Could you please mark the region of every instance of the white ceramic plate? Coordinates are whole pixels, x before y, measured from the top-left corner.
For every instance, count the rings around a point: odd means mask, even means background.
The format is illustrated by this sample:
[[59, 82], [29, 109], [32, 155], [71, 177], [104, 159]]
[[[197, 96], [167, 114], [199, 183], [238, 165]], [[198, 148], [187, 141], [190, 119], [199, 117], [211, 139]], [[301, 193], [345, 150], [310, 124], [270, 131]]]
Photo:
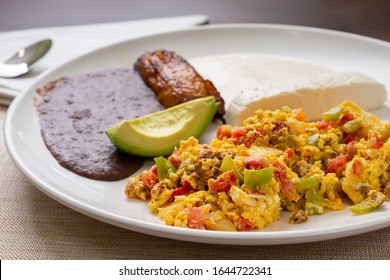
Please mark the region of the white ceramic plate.
[[[242, 232], [221, 232], [186, 229], [167, 226], [147, 209], [146, 203], [139, 201], [128, 201], [123, 193], [126, 180], [108, 183], [86, 179], [74, 174], [58, 165], [46, 148], [41, 137], [38, 121], [38, 117], [32, 102], [35, 89], [58, 77], [83, 73], [111, 67], [130, 67], [137, 57], [146, 51], [163, 48], [175, 51], [188, 59], [205, 56], [232, 53], [259, 53], [303, 59], [340, 71], [355, 71], [365, 73], [375, 78], [390, 88], [390, 44], [385, 42], [356, 35], [320, 29], [293, 26], [271, 25], [224, 25], [201, 27], [146, 37], [117, 44], [85, 55], [69, 62], [40, 77], [39, 81], [21, 95], [13, 102], [8, 111], [5, 126], [5, 139], [8, 150], [15, 163], [30, 180], [42, 191], [53, 198], [73, 209], [96, 219], [124, 228], [156, 236], [197, 242], [227, 244], [279, 244], [308, 242], [335, 238], [358, 234], [390, 226], [390, 206], [388, 202], [380, 210], [368, 215], [354, 216], [347, 210], [330, 213], [318, 216], [311, 216], [308, 222], [298, 225], [289, 225], [286, 221], [289, 214], [283, 214], [281, 220], [272, 224], [262, 231]], [[377, 111], [381, 117], [389, 118], [388, 108]]]

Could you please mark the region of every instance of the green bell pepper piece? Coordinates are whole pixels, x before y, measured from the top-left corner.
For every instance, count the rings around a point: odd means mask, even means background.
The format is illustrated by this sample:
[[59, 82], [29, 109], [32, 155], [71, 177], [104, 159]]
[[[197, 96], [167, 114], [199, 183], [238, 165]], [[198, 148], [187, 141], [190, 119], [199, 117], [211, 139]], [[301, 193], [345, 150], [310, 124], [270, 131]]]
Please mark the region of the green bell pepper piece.
[[306, 145], [315, 146], [319, 143], [318, 142], [319, 134], [317, 133], [311, 136], [307, 139]]
[[348, 207], [351, 212], [355, 214], [364, 214], [369, 213], [373, 211], [378, 208], [378, 206], [374, 206], [366, 201], [363, 201], [355, 205], [351, 206]]
[[381, 205], [382, 205], [385, 200], [386, 197], [383, 193], [371, 190], [366, 198], [366, 199], [359, 203], [352, 206], [348, 207], [351, 212], [355, 214], [364, 214], [369, 213], [375, 210]]
[[323, 119], [327, 121], [337, 121], [343, 113], [344, 111], [344, 109], [340, 107], [335, 107], [324, 113], [323, 114]]
[[176, 173], [176, 168], [167, 158], [166, 160], [166, 166], [168, 175], [170, 173]]
[[271, 182], [273, 177], [274, 171], [273, 167], [269, 167], [265, 168], [256, 170], [247, 170], [249, 169], [244, 170], [244, 184], [251, 187], [263, 186]]
[[161, 180], [165, 179], [167, 174], [176, 172], [176, 169], [172, 163], [168, 160], [161, 156], [159, 157], [154, 158], [154, 160], [156, 164], [158, 176], [159, 179]]
[[349, 121], [345, 123], [342, 127], [345, 132], [348, 133], [352, 133], [356, 132], [362, 128], [362, 122], [360, 120], [356, 119]]
[[322, 195], [313, 189], [309, 189], [306, 193], [306, 198], [307, 202], [312, 203], [317, 205], [330, 207], [332, 206], [332, 202], [328, 199], [324, 198]]
[[235, 168], [235, 165], [233, 160], [231, 156], [226, 156], [225, 158], [224, 156], [220, 169], [220, 171], [225, 172], [232, 170], [236, 169]]
[[312, 176], [310, 177], [304, 178], [300, 178], [300, 181], [295, 185], [298, 190], [307, 190], [311, 189], [315, 190], [318, 186], [319, 184], [319, 180], [318, 176]]
[[154, 158], [154, 160], [156, 164], [158, 176], [160, 180], [166, 179], [165, 178], [166, 171], [166, 167], [165, 158], [161, 156], [159, 157]]
[[244, 179], [242, 175], [238, 170], [231, 156], [225, 156], [223, 160], [220, 169], [221, 172], [233, 171], [236, 177], [239, 181], [241, 184], [244, 180]]

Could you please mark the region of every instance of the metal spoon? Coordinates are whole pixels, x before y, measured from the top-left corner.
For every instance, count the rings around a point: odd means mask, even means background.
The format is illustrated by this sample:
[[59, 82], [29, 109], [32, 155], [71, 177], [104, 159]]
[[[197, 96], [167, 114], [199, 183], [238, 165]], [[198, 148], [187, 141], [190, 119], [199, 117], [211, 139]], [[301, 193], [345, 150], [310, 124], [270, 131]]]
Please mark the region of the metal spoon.
[[26, 73], [30, 70], [32, 65], [45, 55], [48, 52], [52, 45], [52, 40], [48, 39], [43, 40], [33, 44], [24, 48], [22, 48], [9, 59], [2, 63], [0, 63], [0, 77], [7, 78], [12, 78], [20, 76]]

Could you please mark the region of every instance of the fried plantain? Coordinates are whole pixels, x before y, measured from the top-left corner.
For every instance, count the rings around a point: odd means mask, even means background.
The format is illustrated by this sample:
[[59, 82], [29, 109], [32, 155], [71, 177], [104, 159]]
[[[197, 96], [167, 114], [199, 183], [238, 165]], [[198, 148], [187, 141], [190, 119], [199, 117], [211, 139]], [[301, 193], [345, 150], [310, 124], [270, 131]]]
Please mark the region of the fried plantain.
[[147, 86], [151, 88], [155, 92], [160, 102], [164, 107], [168, 108], [193, 99], [209, 96], [214, 96], [220, 103], [217, 113], [221, 118], [225, 113], [224, 101], [220, 94], [211, 81], [203, 79], [201, 76], [184, 58], [173, 52], [162, 50], [157, 51], [149, 52], [140, 57], [134, 65], [135, 70], [139, 72], [141, 77]]

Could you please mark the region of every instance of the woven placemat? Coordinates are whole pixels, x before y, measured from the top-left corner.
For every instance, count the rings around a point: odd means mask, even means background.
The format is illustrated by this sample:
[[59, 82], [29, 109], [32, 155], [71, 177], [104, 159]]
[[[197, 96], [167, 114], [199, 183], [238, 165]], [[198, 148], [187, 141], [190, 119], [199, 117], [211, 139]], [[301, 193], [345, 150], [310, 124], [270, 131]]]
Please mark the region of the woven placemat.
[[[3, 138], [3, 130], [0, 131], [0, 140], [0, 259], [140, 259], [288, 259], [390, 259], [390, 227], [380, 230], [356, 236], [319, 242], [288, 245], [268, 246], [232, 246], [203, 244], [179, 241], [155, 237], [127, 230], [106, 224], [88, 217], [66, 207], [47, 196], [33, 186], [14, 164], [7, 153]], [[7, 108], [0, 105], [0, 126], [2, 129]]]

